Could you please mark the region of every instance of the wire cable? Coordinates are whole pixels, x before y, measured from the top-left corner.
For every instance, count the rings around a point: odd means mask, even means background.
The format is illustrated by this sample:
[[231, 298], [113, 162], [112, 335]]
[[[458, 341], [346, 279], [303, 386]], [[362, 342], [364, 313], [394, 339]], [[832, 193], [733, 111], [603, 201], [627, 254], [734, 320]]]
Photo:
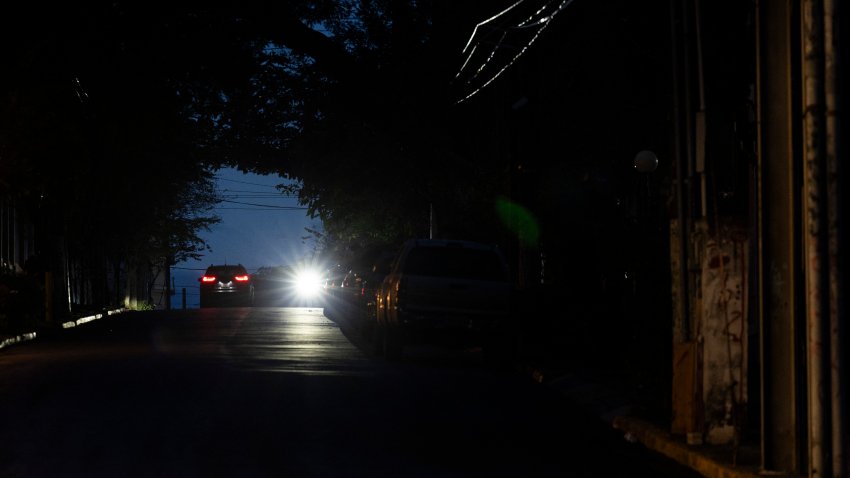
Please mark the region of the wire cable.
[[[532, 29], [537, 29], [524, 46], [488, 79], [484, 81], [470, 93], [458, 100], [455, 104], [459, 104], [467, 100], [485, 88], [495, 80], [521, 57], [551, 23], [555, 16], [567, 7], [574, 0], [563, 0], [551, 9], [556, 0], [550, 0], [526, 19], [504, 29], [500, 38], [492, 47], [483, 63], [476, 68], [474, 74], [463, 83], [470, 86], [494, 60], [500, 50], [505, 48], [508, 32]], [[526, 0], [521, 0], [498, 14], [476, 25], [463, 51], [465, 54], [475, 37], [479, 28], [506, 14]], [[459, 79], [475, 53], [479, 50], [478, 46], [484, 44], [483, 39], [475, 42], [475, 46], [470, 51], [454, 79]]]

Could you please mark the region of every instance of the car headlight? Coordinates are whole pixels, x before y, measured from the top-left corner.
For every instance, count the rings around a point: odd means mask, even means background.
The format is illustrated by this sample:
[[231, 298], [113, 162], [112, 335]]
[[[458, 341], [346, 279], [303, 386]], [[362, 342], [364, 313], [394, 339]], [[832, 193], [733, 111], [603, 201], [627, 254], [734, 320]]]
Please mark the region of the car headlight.
[[316, 271], [308, 270], [302, 270], [295, 275], [295, 289], [298, 296], [305, 298], [309, 298], [318, 295], [321, 290], [321, 276]]

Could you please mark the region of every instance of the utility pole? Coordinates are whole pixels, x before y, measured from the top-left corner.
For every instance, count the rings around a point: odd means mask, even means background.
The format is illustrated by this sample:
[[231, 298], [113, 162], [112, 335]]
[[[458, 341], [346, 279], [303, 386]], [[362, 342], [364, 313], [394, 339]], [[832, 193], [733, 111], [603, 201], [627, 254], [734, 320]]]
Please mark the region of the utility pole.
[[800, 180], [794, 168], [795, 139], [799, 134], [799, 125], [790, 118], [800, 118], [799, 109], [790, 93], [794, 88], [794, 76], [800, 72], [793, 59], [798, 37], [792, 21], [796, 16], [790, 2], [761, 2], [756, 5], [758, 153], [758, 241], [760, 350], [762, 467], [765, 471], [788, 472], [799, 470], [802, 466], [799, 450], [803, 439], [799, 433], [797, 412], [801, 406], [799, 363], [801, 351], [795, 339], [803, 332], [795, 318], [801, 316], [799, 293], [800, 246], [797, 234], [799, 226], [796, 208], [800, 198], [795, 185]]
[[164, 294], [165, 310], [171, 310], [171, 296], [172, 290], [171, 271], [170, 267], [171, 263], [170, 259], [166, 257], [164, 260]]

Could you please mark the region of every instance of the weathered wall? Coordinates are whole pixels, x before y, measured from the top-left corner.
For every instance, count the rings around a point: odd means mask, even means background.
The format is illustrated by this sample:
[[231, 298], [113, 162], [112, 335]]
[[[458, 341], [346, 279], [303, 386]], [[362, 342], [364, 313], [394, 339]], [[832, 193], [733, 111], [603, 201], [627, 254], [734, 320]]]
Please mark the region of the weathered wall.
[[712, 234], [707, 238], [702, 266], [701, 287], [703, 298], [697, 326], [698, 338], [701, 345], [702, 393], [704, 408], [704, 427], [705, 439], [708, 443], [717, 444], [730, 443], [735, 437], [736, 429], [740, 424], [740, 416], [747, 399], [746, 381], [747, 371], [747, 332], [746, 315], [748, 243], [746, 235], [728, 227]]

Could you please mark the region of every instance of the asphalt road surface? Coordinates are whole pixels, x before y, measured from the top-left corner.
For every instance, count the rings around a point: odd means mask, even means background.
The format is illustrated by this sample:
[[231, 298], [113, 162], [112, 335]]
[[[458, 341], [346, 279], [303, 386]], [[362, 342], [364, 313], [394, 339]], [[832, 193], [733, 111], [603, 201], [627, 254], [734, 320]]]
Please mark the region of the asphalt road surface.
[[475, 350], [451, 350], [425, 346], [411, 349], [402, 360], [390, 362], [372, 356], [353, 332], [324, 316], [321, 309], [261, 307], [119, 314], [0, 351], [0, 477], [471, 477], [612, 477], [617, 476], [694, 477], [699, 475], [624, 439], [622, 435], [521, 374], [487, 366]]

